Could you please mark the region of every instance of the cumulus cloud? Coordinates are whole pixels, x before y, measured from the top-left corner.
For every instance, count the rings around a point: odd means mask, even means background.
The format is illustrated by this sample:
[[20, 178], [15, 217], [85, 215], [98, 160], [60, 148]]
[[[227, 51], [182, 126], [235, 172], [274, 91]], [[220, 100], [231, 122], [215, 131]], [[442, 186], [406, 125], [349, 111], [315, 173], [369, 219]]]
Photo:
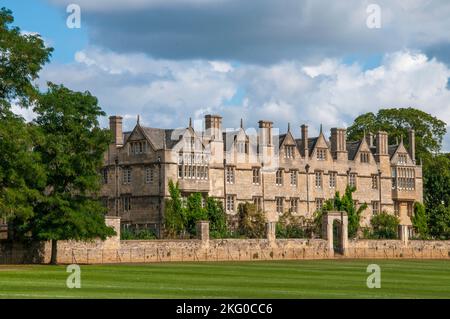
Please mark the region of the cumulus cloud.
[[[259, 119], [272, 119], [283, 133], [289, 121], [297, 136], [302, 123], [310, 124], [312, 134], [316, 134], [321, 123], [326, 128], [349, 125], [355, 117], [362, 113], [389, 107], [415, 107], [430, 113], [450, 124], [450, 91], [447, 86], [450, 70], [445, 64], [420, 52], [404, 50], [385, 55], [380, 66], [368, 70], [356, 63], [349, 65], [338, 59], [324, 59], [317, 63], [310, 64], [298, 61], [282, 62], [266, 66], [245, 64], [235, 67], [224, 61], [213, 61], [195, 60], [179, 61], [154, 59], [142, 54], [122, 54], [91, 47], [77, 53], [75, 62], [69, 65], [50, 64], [41, 73], [41, 79], [62, 83], [75, 90], [89, 90], [98, 97], [101, 105], [109, 115], [116, 114], [125, 115], [125, 125], [129, 130], [134, 125], [137, 114], [141, 114], [141, 123], [156, 127], [185, 127], [189, 117], [200, 120], [207, 113], [220, 113], [224, 118], [224, 125], [228, 127], [238, 127], [240, 118], [244, 118], [246, 126], [256, 126]], [[445, 143], [448, 151], [450, 139], [448, 134]]]
[[[376, 0], [380, 7], [382, 28], [370, 30], [365, 23], [369, 14], [365, 11], [372, 0], [327, 1], [323, 0], [277, 0], [131, 0], [127, 1], [109, 0], [98, 1], [78, 0], [77, 3], [81, 6], [83, 23], [87, 28], [92, 43], [119, 52], [143, 52], [155, 58], [170, 59], [198, 59], [236, 61], [263, 64], [277, 63], [284, 60], [300, 59], [316, 63], [326, 57], [339, 57], [349, 54], [364, 56], [413, 48], [418, 49], [441, 58], [447, 58], [450, 49], [450, 2], [442, 0]], [[58, 5], [66, 5], [73, 0], [49, 0]]]

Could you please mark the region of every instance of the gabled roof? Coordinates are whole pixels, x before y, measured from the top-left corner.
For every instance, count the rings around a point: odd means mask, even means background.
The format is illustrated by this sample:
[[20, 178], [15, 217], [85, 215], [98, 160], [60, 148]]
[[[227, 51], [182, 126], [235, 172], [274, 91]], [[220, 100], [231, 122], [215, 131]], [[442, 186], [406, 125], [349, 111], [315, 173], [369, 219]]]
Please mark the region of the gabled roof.
[[346, 146], [348, 154], [348, 160], [353, 160], [355, 157], [359, 149], [362, 142], [362, 140], [358, 141], [354, 141], [348, 142], [347, 141]]
[[389, 145], [388, 148], [388, 153], [391, 159], [393, 156], [396, 152], [399, 147], [399, 144], [395, 144], [397, 145]]

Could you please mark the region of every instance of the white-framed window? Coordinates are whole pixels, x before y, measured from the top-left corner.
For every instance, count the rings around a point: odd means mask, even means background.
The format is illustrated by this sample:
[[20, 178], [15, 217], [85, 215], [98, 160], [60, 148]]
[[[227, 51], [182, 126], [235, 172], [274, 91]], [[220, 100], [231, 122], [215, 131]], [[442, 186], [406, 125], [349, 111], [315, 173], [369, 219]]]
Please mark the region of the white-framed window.
[[277, 186], [279, 186], [283, 185], [283, 171], [282, 169], [278, 169], [276, 172], [276, 180], [275, 182]]
[[336, 187], [336, 183], [337, 173], [335, 172], [329, 172], [329, 186], [330, 188], [334, 188]]
[[131, 205], [131, 196], [127, 195], [126, 195], [122, 197], [122, 209], [125, 213], [126, 212], [130, 211], [132, 206]]
[[123, 173], [123, 184], [130, 184], [132, 179], [131, 175], [131, 171], [132, 171], [130, 167], [126, 167], [122, 169]]
[[226, 211], [229, 212], [234, 212], [235, 210], [235, 195], [227, 195], [226, 198]]
[[400, 203], [398, 201], [394, 201], [394, 213], [396, 217], [397, 215], [397, 218], [400, 214]]
[[297, 171], [295, 170], [291, 170], [290, 173], [290, 185], [293, 186], [297, 186]]
[[374, 214], [378, 214], [380, 211], [380, 205], [379, 201], [372, 201], [372, 213]]
[[323, 175], [322, 171], [316, 171], [315, 174], [315, 187], [318, 188], [322, 188], [323, 184], [322, 183], [322, 179]]
[[286, 145], [285, 148], [285, 158], [291, 159], [294, 158], [294, 152], [295, 146], [290, 145]]
[[327, 158], [327, 149], [323, 148], [320, 148], [316, 149], [316, 156], [317, 160], [326, 160]]
[[259, 211], [263, 209], [262, 204], [262, 197], [260, 196], [254, 196], [253, 198], [253, 202], [255, 206], [257, 211]]
[[322, 210], [324, 202], [324, 199], [322, 198], [316, 198], [315, 201], [316, 211], [318, 211]]
[[290, 213], [296, 214], [298, 211], [298, 198], [291, 198], [290, 201]]
[[372, 185], [372, 189], [378, 189], [379, 179], [378, 180], [378, 175], [374, 174], [372, 174], [371, 177]]
[[231, 166], [227, 166], [226, 169], [226, 183], [229, 184], [234, 184], [235, 182], [235, 167]]
[[282, 197], [276, 197], [276, 212], [279, 214], [283, 214], [283, 210], [284, 198]]
[[354, 187], [358, 186], [357, 185], [357, 174], [355, 173], [350, 173], [349, 176], [349, 186]]
[[145, 169], [145, 183], [149, 184], [154, 182], [154, 167], [150, 166], [147, 166]]
[[260, 168], [253, 168], [252, 171], [252, 183], [255, 185], [259, 185], [260, 183]]

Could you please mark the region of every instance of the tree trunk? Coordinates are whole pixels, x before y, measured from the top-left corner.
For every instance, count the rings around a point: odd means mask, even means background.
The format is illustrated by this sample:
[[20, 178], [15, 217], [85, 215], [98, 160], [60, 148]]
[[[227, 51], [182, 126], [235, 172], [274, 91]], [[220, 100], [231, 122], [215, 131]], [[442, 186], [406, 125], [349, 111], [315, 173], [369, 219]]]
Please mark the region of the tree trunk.
[[57, 264], [57, 240], [52, 240], [51, 243], [51, 257], [50, 264], [55, 265]]

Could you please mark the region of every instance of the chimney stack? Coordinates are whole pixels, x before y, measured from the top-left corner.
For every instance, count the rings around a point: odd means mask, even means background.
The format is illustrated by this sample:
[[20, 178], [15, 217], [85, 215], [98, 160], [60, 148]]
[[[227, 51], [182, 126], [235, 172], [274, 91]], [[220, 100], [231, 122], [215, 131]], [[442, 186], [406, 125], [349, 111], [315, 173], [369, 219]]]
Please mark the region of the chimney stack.
[[114, 140], [114, 144], [117, 146], [122, 146], [123, 144], [123, 140], [122, 121], [122, 117], [120, 116], [111, 116], [110, 118], [109, 116], [109, 121], [110, 129], [113, 134]]
[[409, 153], [411, 158], [414, 163], [416, 162], [415, 155], [415, 130], [411, 128], [409, 130]]
[[217, 141], [221, 141], [222, 139], [222, 117], [218, 115], [213, 115], [207, 114], [209, 115], [205, 115], [205, 126], [206, 134], [210, 136], [213, 139]]
[[301, 126], [301, 136], [304, 153], [305, 158], [307, 158], [309, 156], [308, 151], [309, 153], [308, 146], [308, 126], [304, 124], [302, 125]]
[[338, 158], [338, 154], [346, 152], [346, 129], [342, 128], [332, 128], [331, 131], [331, 136], [330, 140], [331, 146], [331, 150], [332, 154], [335, 159]]
[[374, 145], [374, 134], [370, 132], [368, 133], [370, 134], [366, 135], [366, 141], [369, 146], [369, 147], [373, 147]]
[[260, 134], [260, 144], [266, 146], [271, 146], [272, 144], [272, 132], [273, 122], [269, 121], [260, 120], [259, 122]]
[[387, 133], [383, 131], [379, 131], [376, 135], [376, 154], [379, 155], [388, 155], [388, 135]]

